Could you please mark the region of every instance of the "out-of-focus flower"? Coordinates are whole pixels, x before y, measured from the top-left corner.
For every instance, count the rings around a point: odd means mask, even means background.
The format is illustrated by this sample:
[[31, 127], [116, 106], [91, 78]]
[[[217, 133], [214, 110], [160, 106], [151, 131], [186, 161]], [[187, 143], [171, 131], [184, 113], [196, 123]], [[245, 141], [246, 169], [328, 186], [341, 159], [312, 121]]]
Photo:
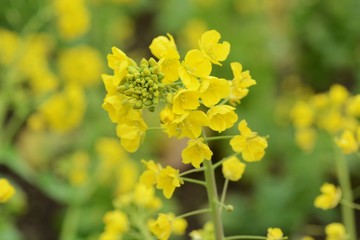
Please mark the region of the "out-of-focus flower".
[[8, 180], [4, 178], [0, 178], [0, 203], [4, 203], [8, 201], [12, 198], [15, 193], [16, 192], [14, 187], [10, 184]]
[[214, 64], [221, 65], [220, 61], [225, 61], [230, 51], [230, 44], [226, 41], [222, 42], [224, 43], [219, 43], [219, 41], [221, 37], [220, 33], [215, 30], [210, 30], [201, 35], [199, 42], [199, 45], [200, 49], [209, 60]]
[[162, 213], [161, 212], [156, 220], [151, 222], [150, 225], [150, 229], [153, 234], [160, 240], [165, 240], [169, 239], [170, 235], [173, 233], [176, 235], [180, 235], [184, 234], [187, 224], [186, 220], [182, 218], [175, 218], [175, 215], [171, 213], [166, 214]]
[[331, 209], [337, 206], [341, 198], [341, 190], [334, 185], [329, 183], [324, 183], [321, 187], [320, 189], [321, 193], [319, 196], [317, 196], [314, 202], [315, 207], [325, 210]]
[[283, 233], [281, 229], [279, 228], [268, 228], [267, 231], [267, 240], [281, 240], [283, 237]]
[[344, 154], [350, 154], [358, 151], [358, 143], [356, 139], [356, 137], [353, 131], [347, 129], [346, 131], [345, 129], [339, 138], [335, 138], [335, 142], [338, 147], [342, 150]]
[[245, 170], [246, 166], [245, 164], [240, 161], [237, 157], [233, 156], [223, 162], [222, 167], [222, 172], [225, 178], [230, 180], [231, 181], [238, 181], [242, 176]]
[[325, 227], [326, 239], [327, 240], [345, 240], [349, 239], [344, 226], [342, 223], [330, 223]]

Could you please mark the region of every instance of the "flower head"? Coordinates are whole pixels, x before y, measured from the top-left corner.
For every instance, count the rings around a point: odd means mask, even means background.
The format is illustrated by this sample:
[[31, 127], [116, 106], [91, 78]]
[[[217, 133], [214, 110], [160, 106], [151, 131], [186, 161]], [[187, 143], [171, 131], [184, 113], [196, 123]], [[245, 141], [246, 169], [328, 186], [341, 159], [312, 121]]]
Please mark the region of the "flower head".
[[283, 237], [283, 233], [281, 229], [279, 228], [268, 228], [267, 231], [267, 240], [281, 240]]
[[170, 199], [176, 187], [180, 187], [184, 182], [183, 181], [179, 176], [179, 170], [175, 169], [170, 166], [168, 166], [165, 168], [160, 170], [159, 174], [156, 177], [156, 183], [157, 181], [156, 188], [157, 188], [164, 191], [163, 192], [164, 196], [168, 199]]
[[211, 107], [218, 103], [221, 99], [228, 97], [230, 92], [230, 82], [224, 79], [220, 79], [215, 77], [209, 76], [210, 77], [203, 78], [199, 90], [201, 94], [200, 96], [203, 104], [208, 107]]
[[3, 203], [8, 201], [12, 198], [15, 193], [15, 188], [10, 184], [8, 180], [4, 178], [0, 178], [0, 203]]
[[339, 202], [341, 198], [341, 190], [334, 185], [329, 183], [325, 183], [320, 187], [321, 195], [317, 196], [314, 202], [315, 207], [320, 208], [324, 210], [332, 209], [332, 208], [336, 207]]
[[328, 224], [325, 228], [326, 238], [326, 240], [347, 240], [348, 238], [348, 234], [347, 236], [346, 231], [344, 225], [340, 223], [330, 223], [332, 224]]
[[229, 128], [231, 128], [238, 119], [238, 117], [236, 113], [235, 112], [235, 108], [231, 106], [227, 105], [218, 105], [209, 109], [207, 113], [210, 128], [215, 131], [221, 132]]
[[173, 233], [176, 235], [180, 235], [184, 234], [185, 230], [186, 230], [187, 224], [186, 220], [182, 218], [176, 218], [174, 214], [170, 213], [166, 214], [162, 213], [160, 213], [157, 219], [154, 221], [150, 223], [150, 229], [153, 234], [160, 240], [165, 240], [169, 239], [170, 235]]
[[355, 152], [358, 150], [359, 146], [354, 133], [352, 131], [348, 130], [344, 130], [340, 137], [341, 138], [336, 138], [335, 141], [336, 145], [342, 150], [344, 154], [350, 154]]
[[199, 168], [201, 163], [205, 160], [210, 160], [213, 154], [209, 147], [204, 142], [202, 138], [197, 138], [199, 139], [189, 140], [188, 143], [187, 147], [183, 150], [182, 155], [183, 163], [187, 164], [190, 163], [196, 168]]
[[230, 51], [230, 45], [228, 42], [224, 41], [223, 43], [219, 43], [219, 41], [221, 37], [220, 33], [215, 30], [210, 30], [201, 35], [201, 37], [199, 41], [199, 46], [204, 55], [214, 64], [221, 65], [220, 61], [225, 61]]
[[153, 160], [150, 160], [148, 161], [143, 160], [141, 161], [144, 165], [145, 163], [146, 168], [147, 168], [140, 177], [140, 183], [141, 183], [149, 187], [156, 184], [156, 180], [157, 176], [160, 172], [162, 169], [161, 165], [160, 164], [156, 164]]
[[242, 176], [245, 170], [246, 166], [244, 163], [240, 162], [240, 161], [237, 157], [233, 156], [223, 162], [222, 167], [222, 172], [225, 178], [230, 180], [231, 181], [238, 181]]

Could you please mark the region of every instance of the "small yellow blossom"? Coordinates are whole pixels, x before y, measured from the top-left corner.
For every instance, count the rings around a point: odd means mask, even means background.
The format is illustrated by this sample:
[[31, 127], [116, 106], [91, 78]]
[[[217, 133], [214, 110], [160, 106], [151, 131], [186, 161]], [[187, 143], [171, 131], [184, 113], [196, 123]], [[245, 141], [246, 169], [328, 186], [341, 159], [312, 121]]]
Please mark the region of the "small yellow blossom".
[[244, 163], [240, 162], [240, 161], [237, 157], [233, 156], [223, 162], [222, 167], [222, 172], [225, 178], [230, 180], [231, 181], [238, 181], [242, 176], [245, 170], [246, 166]]
[[200, 93], [196, 91], [181, 89], [174, 95], [173, 102], [173, 107], [172, 109], [174, 113], [178, 114], [182, 114], [186, 112], [188, 110], [193, 110], [197, 109], [200, 104], [198, 100], [200, 96]]
[[267, 231], [267, 240], [281, 240], [283, 237], [283, 233], [281, 229], [279, 228], [268, 228]]
[[8, 180], [4, 178], [0, 178], [0, 203], [4, 203], [8, 201], [12, 198], [15, 193], [16, 192], [14, 187], [10, 184]]
[[320, 187], [321, 195], [317, 196], [314, 202], [314, 206], [321, 209], [326, 210], [331, 209], [337, 206], [341, 198], [341, 190], [334, 185], [329, 183], [325, 183]]
[[108, 54], [107, 56], [108, 64], [109, 67], [114, 70], [114, 73], [116, 77], [122, 81], [128, 72], [127, 69], [128, 66], [132, 66], [136, 65], [132, 59], [128, 58], [126, 54], [122, 51], [116, 47], [112, 47], [112, 54]]
[[182, 162], [186, 164], [191, 163], [195, 168], [199, 168], [201, 163], [205, 160], [210, 160], [213, 154], [208, 145], [204, 143], [203, 137], [198, 139], [190, 140], [189, 139], [187, 147], [182, 151]]
[[314, 146], [316, 138], [316, 130], [315, 130], [312, 128], [299, 128], [301, 129], [297, 129], [295, 135], [295, 140], [299, 147], [303, 150], [308, 152], [312, 150]]
[[238, 128], [241, 134], [234, 137], [230, 140], [230, 144], [233, 150], [236, 152], [242, 153], [242, 157], [245, 161], [252, 162], [261, 160], [265, 154], [265, 150], [268, 145], [266, 140], [264, 137], [258, 136], [256, 132], [252, 132], [251, 128], [248, 128], [246, 120], [243, 120], [239, 123]]
[[170, 166], [166, 166], [168, 167], [161, 169], [159, 174], [157, 175], [156, 179], [157, 185], [156, 183], [156, 188], [162, 190], [164, 195], [167, 199], [170, 199], [174, 192], [176, 187], [180, 187], [184, 182], [183, 181], [179, 176], [179, 170], [175, 169]]
[[138, 184], [135, 186], [134, 193], [134, 201], [137, 206], [144, 207], [151, 209], [156, 209], [160, 207], [161, 205], [161, 200], [155, 196], [155, 191], [153, 187], [149, 187], [144, 184]]
[[204, 78], [208, 76], [211, 72], [212, 68], [211, 63], [203, 54], [202, 52], [196, 49], [194, 49], [189, 51], [186, 55], [184, 60], [182, 64], [179, 68], [179, 75], [183, 83], [187, 89], [192, 90], [198, 90], [200, 86], [200, 82], [199, 82], [198, 78]]
[[349, 130], [344, 130], [340, 137], [335, 139], [335, 142], [338, 147], [342, 150], [344, 154], [350, 154], [358, 151], [359, 146], [355, 136], [354, 132]]
[[218, 105], [209, 109], [207, 113], [208, 119], [208, 125], [212, 130], [216, 131], [221, 132], [229, 128], [231, 128], [238, 119], [238, 115], [235, 112], [235, 108], [231, 106], [227, 105]]
[[359, 117], [360, 115], [360, 94], [358, 94], [354, 96], [350, 98], [349, 97], [348, 103], [347, 101], [345, 108], [346, 106], [346, 114], [353, 117]]
[[343, 115], [337, 110], [333, 109], [335, 110], [331, 110], [325, 113], [320, 116], [319, 117], [318, 123], [319, 127], [323, 129], [331, 134], [334, 134], [344, 128], [345, 119]]
[[140, 161], [144, 164], [145, 164], [147, 169], [146, 169], [140, 177], [140, 183], [141, 183], [149, 187], [156, 184], [156, 180], [157, 176], [160, 172], [162, 168], [161, 165], [156, 163], [152, 160], [147, 161], [143, 160]]
[[200, 39], [199, 42], [199, 46], [201, 50], [208, 59], [214, 64], [221, 65], [220, 61], [225, 61], [230, 51], [230, 45], [228, 42], [224, 41], [223, 43], [219, 43], [219, 41], [221, 37], [220, 33], [215, 30], [211, 30], [202, 34]]
[[162, 126], [167, 134], [171, 137], [174, 136], [178, 138], [182, 138], [187, 137], [192, 139], [196, 138], [200, 136], [202, 131], [202, 127], [206, 126], [208, 125], [208, 121], [207, 117], [205, 113], [201, 111], [194, 111], [186, 112], [180, 115], [173, 115], [166, 109], [159, 115], [161, 116]]
[[241, 64], [237, 62], [233, 62], [232, 64], [231, 62], [231, 67], [234, 77], [232, 81], [230, 81], [231, 86], [230, 89], [230, 95], [229, 100], [232, 105], [236, 103], [240, 103], [240, 100], [248, 95], [249, 90], [248, 88], [256, 84], [256, 81], [252, 79], [252, 78], [249, 71], [242, 71], [242, 66]]
[[126, 232], [129, 228], [128, 218], [126, 214], [118, 210], [113, 210], [115, 211], [110, 211], [105, 214], [103, 218], [103, 220], [105, 224], [105, 231], [108, 232], [112, 232], [120, 234]]
[[150, 229], [153, 234], [160, 240], [165, 240], [169, 239], [169, 238], [172, 233], [176, 235], [183, 235], [187, 227], [187, 223], [185, 219], [181, 218], [176, 218], [174, 214], [170, 213], [166, 214], [162, 213], [161, 212], [156, 220], [151, 222], [150, 225]]
[[230, 92], [230, 84], [227, 80], [209, 76], [210, 77], [203, 78], [201, 82], [201, 85], [199, 90], [202, 94], [200, 96], [203, 104], [208, 107], [214, 106], [216, 104], [222, 99], [228, 97]]
[[329, 92], [329, 98], [331, 102], [332, 103], [336, 105], [343, 104], [347, 99], [349, 95], [349, 93], [347, 89], [343, 86], [339, 84], [335, 84], [331, 86]]
[[183, 235], [185, 232], [188, 225], [187, 221], [183, 218], [176, 218], [174, 220], [173, 219], [172, 228], [174, 235]]
[[327, 240], [345, 240], [349, 239], [345, 229], [344, 225], [340, 223], [333, 223], [329, 224], [325, 227], [326, 239]]
[[310, 127], [313, 124], [314, 120], [314, 110], [310, 105], [303, 101], [298, 101], [293, 107], [291, 110], [290, 115], [291, 118], [295, 126], [295, 127], [300, 128]]

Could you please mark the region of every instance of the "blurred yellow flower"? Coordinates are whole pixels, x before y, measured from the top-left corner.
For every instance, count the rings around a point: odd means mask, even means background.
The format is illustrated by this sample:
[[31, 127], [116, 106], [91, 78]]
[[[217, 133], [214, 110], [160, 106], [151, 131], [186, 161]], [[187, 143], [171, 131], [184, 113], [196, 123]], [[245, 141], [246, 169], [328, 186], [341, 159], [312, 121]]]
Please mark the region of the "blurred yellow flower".
[[239, 122], [238, 128], [241, 134], [234, 137], [230, 140], [230, 144], [233, 150], [236, 152], [242, 153], [242, 157], [245, 161], [252, 162], [261, 160], [265, 154], [265, 150], [268, 145], [266, 140], [264, 137], [258, 136], [256, 132], [252, 132], [252, 129], [248, 128], [246, 120], [243, 120]]
[[10, 184], [8, 180], [4, 178], [0, 178], [0, 203], [4, 203], [8, 201], [14, 196], [15, 192], [16, 192], [14, 187]]
[[296, 130], [295, 135], [295, 140], [298, 146], [303, 150], [308, 152], [312, 150], [314, 146], [316, 138], [316, 130], [312, 128], [300, 128]]
[[336, 207], [340, 201], [341, 199], [341, 189], [332, 184], [328, 183], [324, 183], [320, 188], [321, 194], [315, 198], [314, 205], [316, 207], [325, 210], [331, 209]]
[[176, 218], [174, 214], [173, 213], [169, 213], [165, 214], [164, 213], [160, 213], [157, 219], [150, 222], [150, 229], [153, 234], [160, 240], [165, 240], [169, 239], [169, 238], [172, 233], [176, 235], [182, 235], [184, 234], [187, 227], [187, 223], [185, 219], [183, 218]]
[[170, 199], [174, 192], [176, 187], [180, 187], [184, 182], [183, 181], [179, 176], [179, 170], [175, 169], [170, 166], [166, 166], [168, 167], [161, 169], [159, 174], [156, 176], [156, 180], [157, 184], [156, 183], [156, 188], [162, 190], [164, 195], [167, 199]]
[[195, 168], [199, 168], [201, 163], [205, 160], [211, 160], [211, 158], [213, 154], [208, 145], [204, 143], [204, 142], [203, 138], [199, 138], [197, 139], [189, 140], [188, 143], [187, 147], [182, 151], [182, 162], [186, 164], [187, 164], [191, 163]]
[[83, 86], [91, 86], [97, 84], [102, 71], [103, 71], [102, 64], [102, 60], [98, 51], [90, 46], [83, 45], [75, 47], [66, 49], [60, 53], [58, 60], [58, 67], [60, 76], [66, 81], [70, 82], [77, 83]]
[[233, 156], [224, 161], [222, 164], [222, 172], [225, 178], [230, 180], [231, 181], [238, 181], [242, 176], [245, 170], [246, 166], [245, 164], [240, 161], [237, 157]]
[[124, 213], [118, 210], [114, 210], [108, 212], [104, 215], [103, 220], [105, 224], [105, 232], [112, 232], [117, 234], [121, 234], [126, 232], [129, 228], [129, 224], [127, 215]]
[[331, 86], [329, 90], [329, 98], [331, 103], [335, 105], [339, 105], [344, 103], [348, 98], [349, 97], [349, 93], [345, 87], [339, 84], [335, 84]]
[[214, 64], [221, 65], [220, 61], [225, 61], [230, 51], [230, 44], [226, 41], [222, 42], [224, 43], [219, 43], [219, 41], [221, 37], [220, 33], [215, 30], [211, 30], [202, 34], [199, 41], [199, 46], [201, 50], [208, 59]]
[[325, 227], [326, 239], [327, 240], [345, 240], [349, 239], [344, 226], [342, 223], [332, 223], [330, 224], [329, 224]]
[[238, 119], [238, 115], [235, 112], [235, 108], [231, 106], [227, 105], [219, 105], [212, 107], [207, 111], [208, 121], [208, 125], [211, 129], [220, 133], [221, 132], [227, 129], [232, 127]]
[[147, 161], [143, 160], [140, 161], [144, 164], [145, 164], [146, 168], [146, 169], [142, 174], [139, 181], [142, 185], [143, 184], [148, 187], [152, 187], [151, 186], [156, 184], [156, 180], [157, 176], [160, 172], [162, 168], [160, 164], [156, 163], [152, 160]]
[[358, 151], [359, 146], [354, 132], [347, 129], [343, 131], [340, 137], [334, 139], [337, 146], [341, 149], [344, 154], [350, 154]]
[[292, 120], [296, 128], [302, 128], [309, 127], [313, 124], [314, 120], [314, 109], [307, 103], [303, 101], [298, 101], [292, 108], [290, 112], [290, 117]]
[[279, 228], [268, 228], [267, 231], [267, 240], [281, 240], [283, 237], [283, 233], [281, 229]]

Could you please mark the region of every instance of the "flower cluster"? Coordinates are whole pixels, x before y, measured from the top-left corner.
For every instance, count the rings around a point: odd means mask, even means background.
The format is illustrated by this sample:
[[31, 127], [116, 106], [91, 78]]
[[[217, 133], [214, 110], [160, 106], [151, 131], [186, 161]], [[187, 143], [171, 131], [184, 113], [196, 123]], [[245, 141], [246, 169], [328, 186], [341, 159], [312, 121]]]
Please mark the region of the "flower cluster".
[[[143, 199], [153, 194], [155, 188], [161, 190], [166, 199], [170, 199], [173, 195], [176, 188], [181, 187], [186, 181], [206, 186], [208, 192], [216, 193], [212, 171], [220, 165], [225, 179], [224, 195], [229, 181], [238, 181], [244, 173], [246, 165], [241, 161], [252, 162], [260, 161], [264, 157], [267, 146], [267, 139], [249, 128], [247, 121], [243, 119], [237, 124], [239, 133], [233, 136], [213, 136], [217, 133], [221, 133], [233, 127], [239, 119], [235, 108], [248, 93], [250, 87], [256, 84], [248, 71], [243, 71], [241, 63], [235, 62], [230, 64], [233, 75], [231, 80], [210, 75], [214, 65], [221, 66], [228, 56], [230, 51], [230, 45], [227, 41], [220, 42], [221, 35], [214, 29], [201, 34], [198, 47], [187, 52], [182, 60], [172, 35], [155, 37], [149, 47], [155, 58], [142, 59], [137, 63], [116, 47], [112, 47], [112, 53], [107, 56], [109, 68], [114, 72], [110, 75], [101, 75], [107, 92], [102, 106], [108, 113], [110, 120], [116, 124], [116, 132], [122, 147], [129, 152], [136, 152], [141, 145], [149, 128], [144, 116], [145, 111], [159, 113], [159, 126], [151, 126], [151, 129], [159, 129], [169, 137], [174, 137], [179, 139], [187, 138], [187, 144], [181, 154], [183, 164], [190, 164], [195, 168], [183, 173], [169, 165], [164, 167], [152, 160], [147, 161], [141, 160], [145, 167], [135, 191], [141, 191]], [[186, 225], [181, 216], [160, 212], [157, 219], [150, 222], [149, 226], [151, 233], [159, 239], [168, 240], [171, 234], [184, 233]], [[231, 156], [223, 158], [215, 167], [212, 162], [213, 152], [208, 142], [216, 139], [231, 139], [228, 143], [235, 153]], [[209, 199], [210, 209], [197, 210], [190, 214], [198, 214], [210, 211], [220, 212], [220, 208], [226, 206], [223, 202], [226, 195], [216, 201], [217, 196], [213, 199]], [[205, 181], [192, 179], [184, 176], [193, 171], [204, 171]], [[220, 222], [215, 222], [214, 231], [210, 234], [223, 239], [223, 233], [219, 228]], [[276, 229], [269, 235], [269, 239], [283, 239]], [[132, 197], [123, 199], [122, 203], [132, 201], [139, 204], [135, 193]], [[226, 209], [232, 209], [232, 205], [227, 205]]]
[[337, 187], [334, 185], [329, 183], [325, 183], [320, 187], [321, 195], [317, 196], [314, 202], [315, 207], [325, 210], [331, 209], [337, 206], [341, 198], [341, 190]]
[[360, 95], [351, 95], [346, 88], [338, 84], [334, 84], [328, 92], [312, 95], [309, 99], [297, 101], [290, 112], [290, 116], [296, 129], [296, 141], [301, 148], [305, 150], [311, 150], [315, 142], [316, 132], [316, 128], [324, 130], [333, 136], [335, 136], [335, 144], [346, 154], [357, 152], [360, 144], [360, 126], [359, 122], [360, 112]]

